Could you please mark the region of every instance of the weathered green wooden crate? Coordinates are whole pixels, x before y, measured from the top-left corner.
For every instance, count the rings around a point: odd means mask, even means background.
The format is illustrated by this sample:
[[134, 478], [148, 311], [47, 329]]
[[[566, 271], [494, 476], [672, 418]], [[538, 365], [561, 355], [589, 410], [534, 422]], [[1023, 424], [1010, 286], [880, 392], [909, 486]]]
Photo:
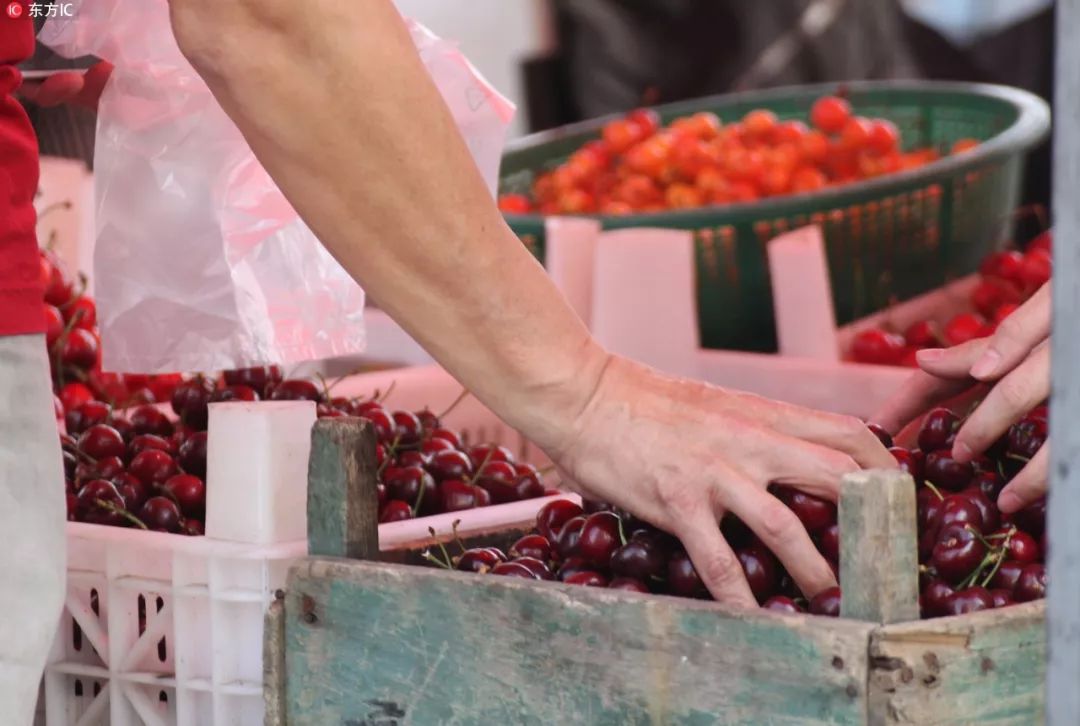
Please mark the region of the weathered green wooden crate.
[[362, 423], [339, 420], [318, 421], [313, 434], [309, 508], [312, 556], [292, 568], [287, 591], [267, 615], [266, 670], [267, 724], [365, 726], [407, 724], [800, 724], [1033, 724], [1042, 722], [1046, 644], [1043, 602], [933, 621], [917, 621], [913, 484], [899, 472], [867, 472], [845, 479], [841, 504], [843, 619], [734, 611], [711, 602], [449, 572], [427, 567], [351, 560], [376, 556], [373, 469], [347, 463], [374, 452], [371, 434]]

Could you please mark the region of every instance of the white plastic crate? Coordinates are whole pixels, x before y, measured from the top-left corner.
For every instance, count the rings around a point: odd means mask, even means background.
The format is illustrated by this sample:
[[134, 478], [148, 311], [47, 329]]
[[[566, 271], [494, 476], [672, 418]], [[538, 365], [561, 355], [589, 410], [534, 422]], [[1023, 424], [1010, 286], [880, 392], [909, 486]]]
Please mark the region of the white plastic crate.
[[[306, 554], [306, 540], [259, 544], [160, 533], [68, 522], [68, 596], [44, 678], [44, 722], [49, 726], [139, 726], [243, 726], [263, 723], [262, 678], [263, 616], [277, 589], [284, 587], [289, 564]], [[336, 396], [367, 395], [392, 388], [385, 402], [388, 407], [417, 410], [427, 406], [439, 413], [461, 394], [461, 386], [437, 366], [354, 376], [339, 383], [331, 393]], [[429, 525], [441, 535], [449, 534], [455, 521], [461, 534], [470, 535], [532, 520], [546, 498], [381, 525], [380, 544], [383, 550], [415, 545], [428, 537]], [[460, 431], [473, 442], [497, 442], [510, 448], [522, 459], [543, 467], [547, 459], [472, 397], [465, 399], [445, 417], [444, 424]], [[247, 448], [245, 453], [297, 445], [295, 426], [266, 426], [263, 435], [286, 438]], [[219, 430], [211, 424], [210, 453], [231, 451]], [[266, 518], [251, 517], [248, 534], [265, 535]], [[210, 480], [207, 491], [224, 486], [242, 489], [251, 482]], [[274, 531], [287, 531], [297, 523], [276, 521]], [[306, 487], [306, 477], [297, 476], [294, 487]], [[255, 471], [251, 480], [269, 482], [268, 478]], [[294, 516], [307, 521], [302, 507]], [[240, 520], [251, 513], [236, 512]]]

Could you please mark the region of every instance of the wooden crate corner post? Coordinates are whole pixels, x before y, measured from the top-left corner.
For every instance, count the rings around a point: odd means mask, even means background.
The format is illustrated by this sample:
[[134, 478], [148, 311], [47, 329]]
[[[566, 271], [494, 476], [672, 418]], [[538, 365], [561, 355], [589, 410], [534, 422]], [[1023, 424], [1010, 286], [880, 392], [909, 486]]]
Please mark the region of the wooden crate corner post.
[[844, 589], [841, 605], [841, 617], [886, 624], [916, 620], [919, 616], [918, 597], [918, 564], [915, 485], [910, 475], [898, 470], [870, 470], [850, 474], [842, 481], [839, 514], [841, 541], [841, 582], [858, 584]]
[[378, 533], [377, 471], [375, 448], [376, 436], [371, 423], [359, 418], [327, 418], [316, 421], [312, 429], [312, 443], [309, 464], [307, 503], [309, 555], [373, 560], [379, 552]]

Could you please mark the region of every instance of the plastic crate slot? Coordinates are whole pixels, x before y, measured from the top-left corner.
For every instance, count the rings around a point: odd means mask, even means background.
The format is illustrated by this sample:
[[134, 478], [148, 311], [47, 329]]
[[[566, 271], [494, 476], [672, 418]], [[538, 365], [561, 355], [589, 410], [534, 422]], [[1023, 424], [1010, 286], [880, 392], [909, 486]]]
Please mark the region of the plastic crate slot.
[[74, 695], [77, 697], [81, 697], [83, 694], [83, 690], [82, 681], [79, 679], [74, 679]]
[[135, 711], [138, 717], [148, 726], [165, 726], [175, 722], [175, 715], [168, 699], [163, 701], [160, 697], [161, 689], [155, 688], [151, 691], [141, 685], [133, 683], [122, 683], [121, 687], [124, 696]]
[[139, 664], [144, 660], [152, 648], [157, 648], [157, 655], [163, 663], [167, 660], [167, 653], [161, 643], [172, 626], [172, 614], [171, 607], [162, 600], [162, 606], [152, 621], [146, 617], [145, 598], [141, 593], [138, 598], [139, 635], [132, 647], [126, 655], [119, 669], [125, 671], [135, 670]]
[[89, 607], [69, 593], [67, 600], [67, 609], [74, 621], [74, 627], [79, 627], [81, 633], [80, 638], [84, 635], [99, 658], [106, 661], [107, 647], [108, 637], [96, 613]]
[[[164, 635], [158, 643], [158, 655], [159, 661], [163, 662], [163, 663], [167, 661], [167, 649], [166, 638]], [[160, 613], [164, 607], [164, 600], [159, 595], [156, 600], [157, 612]]]

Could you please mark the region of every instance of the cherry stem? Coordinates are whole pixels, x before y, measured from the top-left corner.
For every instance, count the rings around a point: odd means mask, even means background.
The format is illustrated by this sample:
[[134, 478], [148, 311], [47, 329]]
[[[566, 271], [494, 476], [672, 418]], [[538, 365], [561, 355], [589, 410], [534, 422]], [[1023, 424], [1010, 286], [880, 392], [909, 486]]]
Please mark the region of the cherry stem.
[[[324, 391], [328, 399], [330, 391], [343, 381], [356, 375], [363, 373], [365, 370], [365, 366], [360, 366], [337, 378], [333, 382], [328, 385], [326, 383], [323, 379]], [[319, 378], [323, 378], [320, 374]]]
[[80, 451], [77, 446], [72, 450], [75, 456], [82, 459], [88, 463], [95, 465], [99, 462], [94, 458], [82, 451]]
[[382, 404], [389, 396], [396, 386], [396, 380], [392, 380], [386, 390], [380, 395], [376, 390], [376, 395], [375, 402]]
[[969, 524], [965, 524], [965, 529], [976, 537], [978, 541], [988, 548], [993, 549], [994, 545], [990, 542], [975, 528]]
[[1025, 463], [1025, 464], [1030, 462], [1030, 458], [1020, 455], [1012, 453], [1006, 453], [1004, 458], [1006, 458]]
[[627, 539], [625, 534], [623, 522], [623, 518], [617, 515], [618, 531], [621, 545], [627, 545]]
[[453, 568], [448, 562], [444, 562], [427, 550], [423, 551], [420, 556], [425, 560], [443, 569], [452, 570]]
[[944, 497], [939, 489], [934, 485], [928, 481], [924, 481], [924, 485], [940, 500], [938, 501], [943, 501]]
[[100, 499], [93, 500], [97, 506], [132, 523], [137, 527], [146, 530], [150, 529], [142, 521], [128, 511], [117, 506], [106, 500]]
[[984, 557], [978, 566], [958, 585], [957, 589], [961, 590], [971, 586], [978, 580], [979, 576], [988, 564], [1001, 556], [1001, 554], [995, 550], [991, 549]]
[[386, 449], [384, 460], [377, 470], [376, 473], [376, 478], [380, 478], [389, 464], [393, 459], [397, 452], [397, 447], [400, 441], [400, 435], [397, 435], [387, 450]]
[[463, 388], [462, 391], [448, 407], [437, 416], [440, 420], [455, 409], [464, 399], [470, 395], [470, 393], [467, 389]]
[[490, 461], [493, 454], [496, 448], [494, 444], [489, 444], [489, 449], [482, 463], [477, 467], [476, 471], [472, 477], [467, 479], [467, 483], [471, 484], [482, 475], [484, 469]]
[[320, 372], [316, 372], [315, 374], [321, 385], [323, 390], [323, 396], [328, 404], [330, 400], [330, 389], [327, 383], [325, 376]]
[[[446, 562], [450, 563], [452, 559], [444, 544], [440, 541], [437, 541], [436, 543], [440, 550]], [[432, 527], [428, 527], [428, 530], [432, 538], [437, 538], [436, 530]]]
[[[414, 517], [418, 514], [421, 505], [425, 495], [426, 488], [421, 480], [421, 482], [416, 499], [411, 509]], [[429, 530], [434, 537], [434, 529], [429, 527]]]
[[[73, 202], [70, 200], [64, 200], [59, 202], [55, 202], [45, 207], [37, 216], [37, 222], [39, 223], [47, 216], [59, 210], [69, 210], [73, 208]], [[51, 251], [52, 247], [51, 240], [46, 249]], [[52, 234], [56, 234], [55, 229]]]
[[459, 534], [458, 530], [461, 520], [457, 519], [452, 522], [452, 532], [455, 544], [458, 546], [462, 554], [467, 550]]

